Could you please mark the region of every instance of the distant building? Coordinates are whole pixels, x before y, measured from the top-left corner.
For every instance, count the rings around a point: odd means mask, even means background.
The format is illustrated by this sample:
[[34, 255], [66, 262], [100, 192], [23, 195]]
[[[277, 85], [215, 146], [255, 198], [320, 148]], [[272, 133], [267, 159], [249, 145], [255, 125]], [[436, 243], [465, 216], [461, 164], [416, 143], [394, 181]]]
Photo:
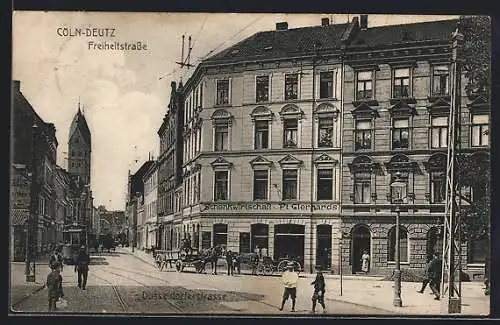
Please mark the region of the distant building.
[[143, 177], [154, 163], [154, 161], [148, 160], [133, 174], [129, 173], [128, 180], [127, 201], [125, 210], [128, 228], [128, 238], [130, 247], [136, 247], [139, 243], [139, 237], [138, 226], [142, 224], [142, 214], [143, 212], [142, 207], [144, 200], [144, 184]]
[[143, 232], [144, 242], [144, 246], [147, 248], [156, 247], [160, 239], [159, 225], [160, 225], [158, 217], [157, 206], [158, 170], [158, 165], [156, 160], [149, 169], [143, 176], [144, 188], [144, 217], [143, 222], [144, 228]]
[[86, 120], [80, 108], [80, 103], [78, 109], [78, 110], [74, 117], [70, 126], [68, 146], [68, 170], [70, 174], [80, 177], [84, 184], [91, 184], [91, 133]]

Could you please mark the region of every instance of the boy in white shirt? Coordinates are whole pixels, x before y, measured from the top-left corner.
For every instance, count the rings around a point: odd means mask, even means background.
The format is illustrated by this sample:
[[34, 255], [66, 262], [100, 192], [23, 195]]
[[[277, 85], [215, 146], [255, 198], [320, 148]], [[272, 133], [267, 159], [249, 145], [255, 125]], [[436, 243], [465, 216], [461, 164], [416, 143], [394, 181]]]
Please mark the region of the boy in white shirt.
[[287, 265], [287, 269], [282, 275], [282, 280], [284, 287], [284, 291], [281, 306], [278, 310], [282, 311], [285, 303], [290, 295], [292, 302], [292, 312], [295, 311], [296, 291], [299, 276], [297, 272], [294, 271], [294, 264], [290, 262]]

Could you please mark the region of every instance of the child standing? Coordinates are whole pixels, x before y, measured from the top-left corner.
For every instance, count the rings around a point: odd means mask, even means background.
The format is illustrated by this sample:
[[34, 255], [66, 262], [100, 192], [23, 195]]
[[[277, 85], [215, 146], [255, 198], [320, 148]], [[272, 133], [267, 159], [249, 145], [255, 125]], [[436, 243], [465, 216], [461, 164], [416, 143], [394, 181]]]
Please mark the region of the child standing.
[[48, 274], [46, 283], [48, 290], [48, 296], [49, 306], [48, 308], [49, 312], [56, 310], [56, 301], [60, 298], [65, 297], [62, 288], [62, 276], [60, 275], [61, 265], [59, 262], [54, 262], [52, 265], [52, 272]]
[[312, 311], [314, 314], [316, 306], [316, 304], [318, 301], [323, 308], [323, 312], [326, 312], [326, 307], [324, 301], [325, 286], [325, 282], [324, 277], [321, 271], [318, 268], [316, 278], [311, 284], [314, 285], [314, 292], [312, 298]]

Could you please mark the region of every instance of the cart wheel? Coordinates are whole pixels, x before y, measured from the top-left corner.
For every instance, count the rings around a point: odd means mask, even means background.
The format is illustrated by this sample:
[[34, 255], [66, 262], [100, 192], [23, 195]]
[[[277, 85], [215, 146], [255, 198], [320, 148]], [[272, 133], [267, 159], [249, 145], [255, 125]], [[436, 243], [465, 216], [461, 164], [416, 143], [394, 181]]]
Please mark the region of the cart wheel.
[[273, 267], [270, 265], [266, 266], [264, 268], [265, 275], [269, 275], [269, 276], [273, 274]]
[[302, 271], [302, 268], [299, 262], [295, 261], [293, 262], [294, 266], [294, 270], [299, 273]]
[[264, 265], [260, 264], [258, 266], [257, 265], [256, 274], [260, 276], [265, 274], [265, 269]]
[[179, 260], [177, 260], [175, 265], [177, 272], [182, 272], [183, 266], [181, 261]]
[[288, 260], [284, 260], [280, 262], [279, 263], [277, 269], [279, 273], [285, 272], [287, 264], [288, 264]]

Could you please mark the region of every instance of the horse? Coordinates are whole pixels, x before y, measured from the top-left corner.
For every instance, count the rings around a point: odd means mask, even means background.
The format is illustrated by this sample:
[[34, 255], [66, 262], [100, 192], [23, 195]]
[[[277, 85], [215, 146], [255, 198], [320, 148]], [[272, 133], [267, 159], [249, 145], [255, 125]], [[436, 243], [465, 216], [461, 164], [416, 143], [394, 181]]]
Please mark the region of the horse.
[[212, 271], [212, 274], [215, 275], [217, 274], [217, 263], [218, 259], [222, 256], [222, 250], [218, 245], [217, 247], [213, 247], [209, 249], [202, 251], [202, 254], [201, 254], [203, 262], [203, 269], [205, 269], [205, 267], [206, 263], [210, 262]]

